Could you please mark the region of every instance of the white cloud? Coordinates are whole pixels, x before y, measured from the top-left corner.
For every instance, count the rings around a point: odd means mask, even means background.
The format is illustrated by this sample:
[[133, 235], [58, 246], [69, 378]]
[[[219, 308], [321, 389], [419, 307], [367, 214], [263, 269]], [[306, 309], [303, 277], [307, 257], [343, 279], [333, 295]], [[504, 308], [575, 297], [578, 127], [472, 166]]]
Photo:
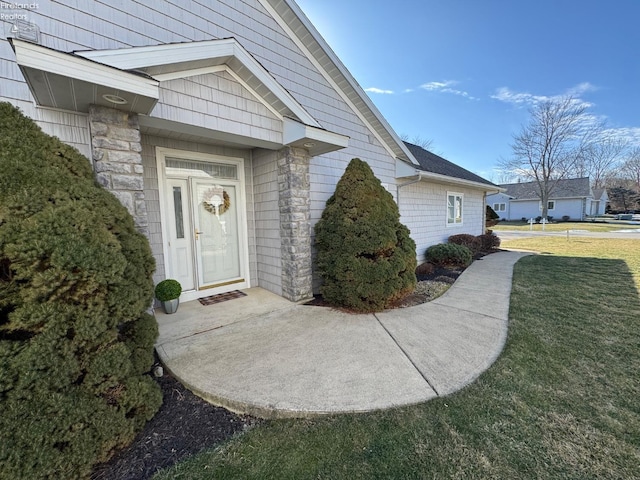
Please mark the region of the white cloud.
[[555, 100], [568, 96], [573, 97], [575, 103], [585, 107], [591, 107], [593, 104], [584, 100], [580, 97], [585, 93], [597, 90], [598, 88], [588, 82], [584, 82], [572, 87], [568, 88], [563, 94], [550, 96], [544, 95], [536, 95], [526, 92], [515, 92], [507, 87], [503, 87], [496, 89], [496, 93], [490, 97], [492, 98], [507, 103], [515, 105], [523, 105], [532, 106], [544, 101]]
[[462, 96], [471, 100], [478, 100], [478, 98], [471, 96], [468, 92], [455, 89], [447, 88], [445, 88], [440, 91], [447, 93], [450, 93], [456, 95]]
[[367, 92], [379, 94], [394, 94], [394, 91], [392, 90], [385, 90], [374, 87], [370, 87], [365, 89], [365, 92]]
[[545, 101], [550, 99], [550, 97], [544, 96], [539, 96], [533, 95], [529, 93], [521, 93], [515, 92], [506, 87], [502, 87], [497, 89], [495, 94], [490, 97], [507, 103], [518, 104], [536, 104], [540, 102]]
[[449, 87], [456, 84], [458, 82], [453, 81], [437, 82], [433, 81], [435, 82], [430, 82], [420, 85], [420, 88], [430, 91], [439, 90]]
[[430, 82], [420, 85], [420, 89], [421, 88], [428, 91], [435, 91], [439, 92], [452, 94], [464, 97], [473, 100], [477, 100], [477, 98], [473, 97], [467, 92], [462, 90], [451, 88], [453, 86], [458, 84], [460, 82], [448, 80], [450, 81], [438, 82]]
[[598, 90], [598, 88], [588, 82], [583, 82], [567, 90], [567, 95], [578, 97], [585, 93]]
[[640, 146], [640, 127], [622, 127], [620, 128], [612, 128], [605, 130], [604, 134], [617, 138], [628, 141], [632, 146]]

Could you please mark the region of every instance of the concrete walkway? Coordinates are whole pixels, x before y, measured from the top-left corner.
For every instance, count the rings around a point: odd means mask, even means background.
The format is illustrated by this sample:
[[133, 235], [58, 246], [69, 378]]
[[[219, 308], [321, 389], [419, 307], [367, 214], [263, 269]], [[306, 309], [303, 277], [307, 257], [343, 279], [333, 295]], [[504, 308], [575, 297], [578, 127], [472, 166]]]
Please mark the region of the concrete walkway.
[[513, 265], [527, 253], [502, 251], [474, 262], [445, 294], [434, 301], [417, 306], [371, 314], [349, 314], [325, 307], [297, 305], [259, 288], [247, 289], [248, 296], [211, 306], [202, 306], [197, 301], [183, 304], [174, 316], [157, 312], [160, 334], [156, 347], [163, 364], [186, 386], [205, 399], [234, 411], [265, 417], [297, 417], [340, 412], [361, 412], [419, 403], [457, 391], [474, 380], [493, 363], [500, 353], [506, 340]]

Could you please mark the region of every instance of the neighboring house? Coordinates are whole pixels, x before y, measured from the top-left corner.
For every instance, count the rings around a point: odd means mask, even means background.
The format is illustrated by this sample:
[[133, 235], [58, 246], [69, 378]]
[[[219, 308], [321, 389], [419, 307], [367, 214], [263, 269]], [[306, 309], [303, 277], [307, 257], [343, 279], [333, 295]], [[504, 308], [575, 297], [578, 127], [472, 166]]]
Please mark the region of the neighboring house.
[[168, 2], [82, 2], [62, 0], [40, 4], [33, 10], [21, 12], [29, 19], [11, 24], [3, 18], [1, 26], [15, 38], [0, 41], [0, 99], [18, 106], [47, 132], [74, 146], [90, 158], [98, 181], [117, 196], [133, 215], [138, 229], [148, 237], [157, 263], [155, 279], [176, 278], [183, 284], [182, 301], [257, 285], [294, 301], [309, 298], [319, 282], [312, 267], [313, 228], [349, 161], [356, 156], [367, 161], [386, 188], [398, 199], [403, 221], [411, 230], [421, 259], [426, 247], [456, 233], [482, 234], [484, 230], [485, 193], [499, 190], [494, 185], [418, 147], [404, 144], [293, 0], [225, 0]]
[[597, 189], [592, 189], [593, 194], [593, 198], [591, 201], [588, 216], [597, 216], [605, 214], [607, 204], [609, 200], [606, 188], [599, 188]]
[[[608, 198], [605, 189], [592, 190], [588, 177], [559, 180], [555, 186], [548, 201], [548, 216], [558, 220], [566, 216], [573, 220], [584, 220], [587, 216], [603, 215]], [[501, 219], [514, 220], [536, 218], [542, 214], [542, 206], [536, 182], [521, 182], [523, 183], [506, 184], [500, 185], [505, 191], [487, 196], [487, 204], [494, 209]]]

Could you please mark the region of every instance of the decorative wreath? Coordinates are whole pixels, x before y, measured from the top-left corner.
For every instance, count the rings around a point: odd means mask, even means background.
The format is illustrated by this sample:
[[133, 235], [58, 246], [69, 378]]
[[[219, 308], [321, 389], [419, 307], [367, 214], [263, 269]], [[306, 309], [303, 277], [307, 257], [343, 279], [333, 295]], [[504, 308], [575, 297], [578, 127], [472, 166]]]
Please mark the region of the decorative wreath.
[[222, 215], [229, 209], [231, 204], [229, 195], [221, 186], [217, 186], [210, 189], [204, 193], [202, 199], [205, 210], [212, 214]]

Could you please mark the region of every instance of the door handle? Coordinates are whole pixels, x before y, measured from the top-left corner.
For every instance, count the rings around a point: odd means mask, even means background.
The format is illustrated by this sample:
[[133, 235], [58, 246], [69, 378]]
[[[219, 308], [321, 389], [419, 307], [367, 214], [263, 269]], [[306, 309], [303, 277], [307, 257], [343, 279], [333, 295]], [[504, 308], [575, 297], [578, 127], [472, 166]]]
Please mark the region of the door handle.
[[201, 232], [196, 229], [194, 231], [195, 235], [195, 239], [196, 241], [199, 240], [199, 235], [203, 233]]

